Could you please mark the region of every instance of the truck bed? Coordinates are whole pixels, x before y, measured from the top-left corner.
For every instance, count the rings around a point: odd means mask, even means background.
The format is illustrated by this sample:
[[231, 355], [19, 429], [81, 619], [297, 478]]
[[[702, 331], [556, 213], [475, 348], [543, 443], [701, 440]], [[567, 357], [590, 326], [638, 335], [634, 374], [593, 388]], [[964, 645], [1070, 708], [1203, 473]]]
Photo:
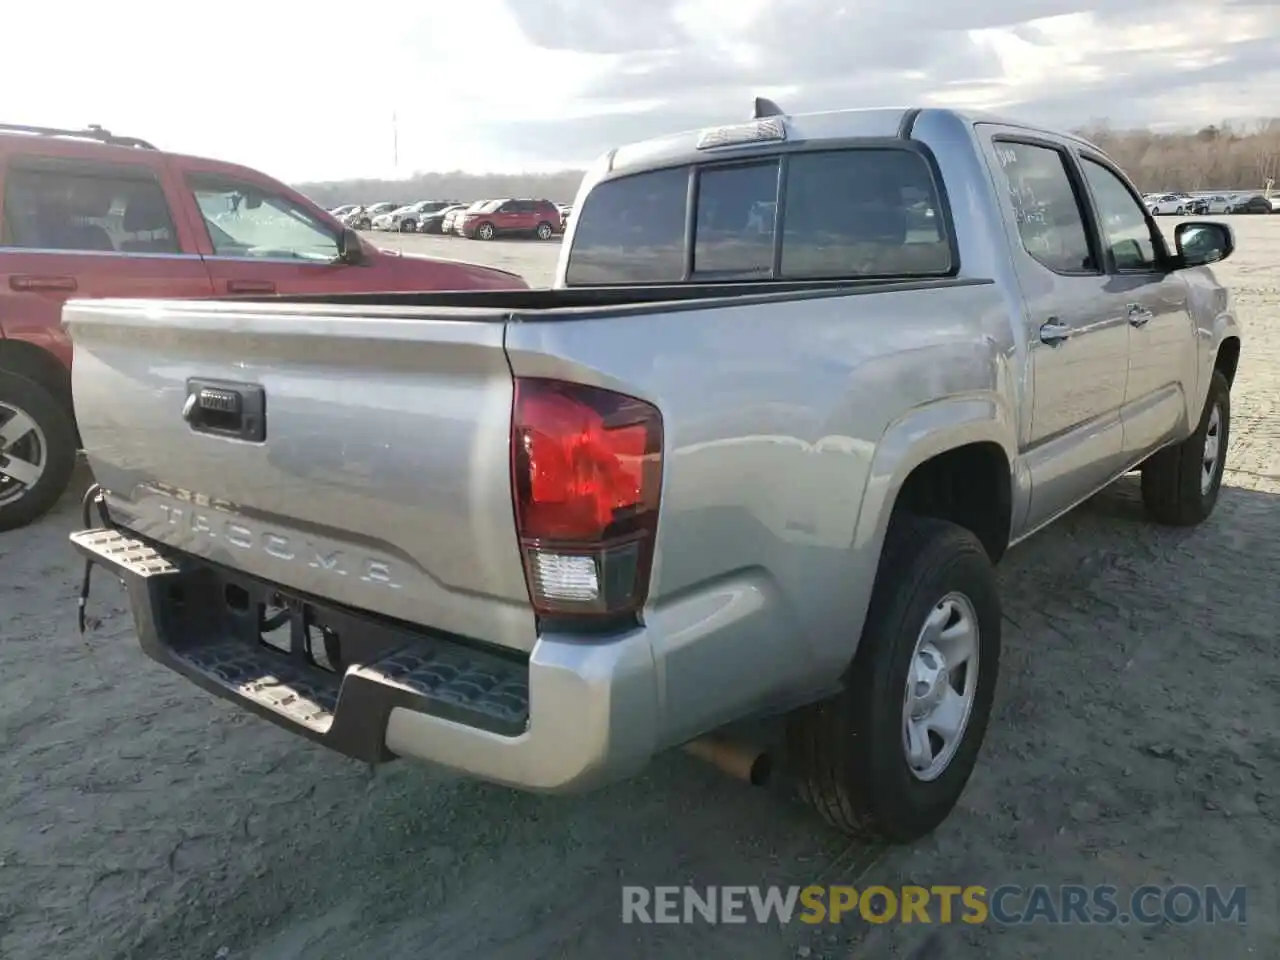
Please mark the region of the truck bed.
[[988, 283], [992, 281], [950, 277], [918, 280], [888, 279], [773, 281], [572, 287], [558, 289], [449, 291], [297, 295], [250, 301], [262, 304], [289, 303], [343, 307], [438, 307], [519, 312], [536, 311], [540, 320], [556, 319], [549, 311], [594, 309], [629, 310], [659, 304], [694, 303], [699, 309], [740, 304], [784, 302], [802, 297], [839, 297], [899, 290], [931, 289]]
[[[839, 484], [838, 502], [854, 504], [868, 465], [832, 449], [813, 457], [848, 414], [849, 391], [877, 390], [894, 376], [894, 359], [867, 366], [882, 348], [880, 332], [893, 327], [898, 351], [920, 330], [920, 348], [945, 353], [956, 348], [937, 333], [939, 317], [999, 317], [998, 295], [989, 280], [949, 279], [913, 282], [747, 285], [325, 296], [223, 301], [72, 301], [63, 316], [77, 349], [72, 382], [86, 452], [114, 518], [153, 542], [333, 602], [527, 654], [539, 638], [513, 519], [510, 441], [515, 377], [550, 377], [602, 387], [646, 400], [662, 411], [668, 455], [663, 480], [663, 528], [651, 595], [656, 601], [697, 590], [735, 568], [782, 571], [776, 551], [798, 535], [773, 526], [795, 521], [823, 541], [820, 518], [786, 520], [795, 490]], [[182, 409], [195, 381], [262, 391], [266, 434], [257, 443], [195, 431], [183, 420]], [[962, 356], [974, 355], [975, 330], [953, 325]], [[755, 471], [751, 485], [728, 487], [741, 470]], [[945, 391], [943, 382], [912, 387]]]

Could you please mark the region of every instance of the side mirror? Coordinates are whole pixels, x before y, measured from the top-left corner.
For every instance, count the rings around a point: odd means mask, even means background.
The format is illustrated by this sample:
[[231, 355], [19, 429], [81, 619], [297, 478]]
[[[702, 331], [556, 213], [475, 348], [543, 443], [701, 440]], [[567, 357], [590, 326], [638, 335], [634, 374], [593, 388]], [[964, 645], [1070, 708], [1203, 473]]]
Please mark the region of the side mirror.
[[360, 265], [366, 261], [365, 249], [357, 232], [350, 227], [344, 226], [338, 238], [338, 257], [339, 261], [349, 265]]
[[1234, 236], [1231, 227], [1225, 224], [1216, 222], [1185, 222], [1178, 225], [1175, 230], [1174, 240], [1180, 267], [1201, 266], [1225, 260], [1234, 250]]

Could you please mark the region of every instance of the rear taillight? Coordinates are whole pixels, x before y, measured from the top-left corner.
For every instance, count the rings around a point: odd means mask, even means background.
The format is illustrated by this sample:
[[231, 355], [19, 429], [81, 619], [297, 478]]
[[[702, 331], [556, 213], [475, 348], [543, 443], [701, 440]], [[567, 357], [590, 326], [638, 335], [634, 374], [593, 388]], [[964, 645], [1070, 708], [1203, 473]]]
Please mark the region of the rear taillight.
[[648, 592], [658, 514], [662, 464], [662, 421], [657, 407], [638, 399], [603, 389], [547, 379], [516, 378], [511, 450], [516, 521], [531, 599], [538, 614], [605, 616], [639, 612]]

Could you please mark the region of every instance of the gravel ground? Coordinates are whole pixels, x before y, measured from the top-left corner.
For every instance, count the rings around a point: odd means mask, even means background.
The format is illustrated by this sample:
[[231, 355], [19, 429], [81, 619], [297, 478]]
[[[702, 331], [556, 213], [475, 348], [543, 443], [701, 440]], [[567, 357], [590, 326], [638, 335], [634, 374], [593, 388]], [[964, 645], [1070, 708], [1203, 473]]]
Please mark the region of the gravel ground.
[[[1235, 287], [1246, 343], [1235, 391], [1229, 470], [1216, 514], [1189, 533], [1156, 529], [1142, 521], [1135, 484], [1127, 479], [1011, 553], [1000, 569], [1007, 613], [1005, 661], [988, 745], [962, 805], [936, 835], [911, 848], [884, 850], [847, 843], [792, 799], [784, 787], [752, 791], [678, 753], [661, 759], [641, 778], [585, 798], [549, 799], [520, 795], [405, 763], [370, 772], [212, 698], [141, 656], [120, 590], [104, 576], [97, 583], [91, 612], [102, 620], [85, 646], [75, 632], [74, 600], [80, 569], [67, 543], [86, 475], [54, 514], [32, 527], [0, 537], [0, 728], [10, 772], [0, 777], [0, 957], [15, 960], [455, 958], [759, 958], [907, 957], [926, 932], [918, 926], [625, 926], [620, 923], [620, 884], [978, 883], [1248, 884], [1248, 926], [945, 926], [939, 957], [999, 960], [1157, 957], [1167, 960], [1280, 956], [1276, 860], [1280, 845], [1280, 677], [1275, 646], [1280, 608], [1280, 218], [1234, 218], [1241, 250], [1220, 272]], [[388, 245], [515, 266], [536, 284], [549, 278], [558, 245], [374, 236]]]

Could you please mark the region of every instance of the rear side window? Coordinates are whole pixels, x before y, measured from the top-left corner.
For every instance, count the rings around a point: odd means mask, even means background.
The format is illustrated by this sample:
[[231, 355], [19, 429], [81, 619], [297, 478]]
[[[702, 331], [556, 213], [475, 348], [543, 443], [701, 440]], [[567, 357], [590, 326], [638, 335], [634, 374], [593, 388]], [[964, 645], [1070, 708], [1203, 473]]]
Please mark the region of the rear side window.
[[[789, 154], [779, 205], [780, 159], [707, 166], [698, 169], [691, 280], [804, 279], [947, 276], [955, 267], [942, 204], [927, 160], [913, 150], [857, 148]], [[578, 221], [566, 275], [568, 285], [675, 282], [685, 278], [685, 215], [689, 171], [688, 167], [644, 173], [603, 183], [589, 193]], [[774, 273], [774, 258], [780, 254], [780, 269]]]
[[97, 169], [78, 163], [74, 169], [12, 167], [5, 176], [2, 245], [10, 247], [66, 251], [177, 254], [180, 250], [164, 191], [148, 169], [140, 167], [136, 171], [107, 166]]
[[1067, 168], [1068, 160], [1062, 150], [1042, 145], [1010, 141], [998, 141], [995, 145], [997, 157], [1006, 180], [1022, 245], [1028, 254], [1051, 271], [1062, 274], [1094, 273], [1098, 269], [1090, 245], [1083, 210]]

